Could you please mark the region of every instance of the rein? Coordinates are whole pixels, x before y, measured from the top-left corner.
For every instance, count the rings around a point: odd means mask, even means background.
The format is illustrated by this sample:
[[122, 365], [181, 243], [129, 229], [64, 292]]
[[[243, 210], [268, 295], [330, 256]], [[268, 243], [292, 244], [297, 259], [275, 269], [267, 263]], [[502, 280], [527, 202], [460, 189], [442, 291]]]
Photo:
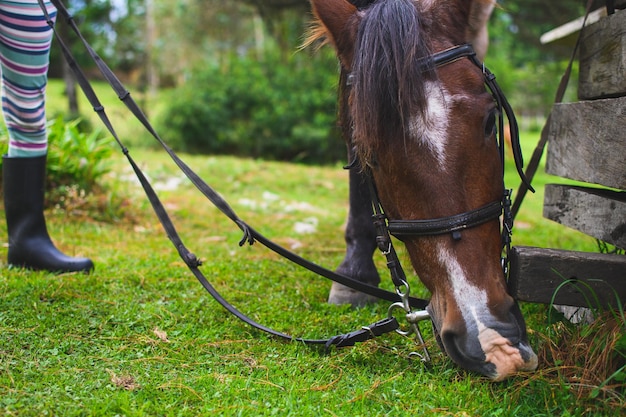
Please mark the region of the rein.
[[[374, 224], [377, 230], [377, 244], [386, 259], [396, 291], [392, 293], [329, 270], [303, 258], [273, 242], [258, 232], [241, 219], [221, 196], [180, 159], [155, 131], [135, 101], [131, 98], [130, 93], [84, 38], [70, 14], [60, 0], [50, 0], [82, 43], [106, 80], [128, 108], [158, 142], [174, 162], [204, 196], [240, 228], [244, 235], [238, 245], [259, 243], [283, 257], [319, 275], [356, 290], [393, 303], [389, 308], [387, 318], [355, 331], [325, 339], [313, 339], [297, 338], [259, 324], [239, 311], [216, 290], [199, 269], [202, 263], [184, 244], [155, 191], [118, 136], [87, 78], [56, 30], [42, 0], [38, 0], [46, 19], [61, 47], [63, 54], [79, 85], [104, 124], [117, 142], [132, 167], [168, 237], [189, 269], [212, 297], [229, 312], [252, 327], [285, 340], [302, 342], [306, 344], [344, 347], [353, 345], [393, 331], [406, 336], [414, 333], [418, 345], [422, 347], [424, 354], [412, 353], [427, 361], [429, 356], [417, 323], [430, 318], [426, 308], [429, 301], [411, 297], [409, 285], [390, 238], [390, 234], [395, 236], [416, 235], [420, 236], [451, 233], [455, 239], [460, 238], [460, 231], [498, 218], [504, 209], [503, 228], [503, 246], [506, 254], [502, 259], [505, 277], [508, 271], [508, 255], [513, 218], [510, 214], [510, 191], [505, 190], [502, 201], [494, 202], [480, 208], [446, 218], [426, 220], [388, 221], [377, 196], [372, 175], [368, 175], [373, 198], [372, 204]], [[533, 190], [521, 169], [523, 165], [517, 125], [512, 109], [495, 80], [495, 76], [478, 61], [471, 45], [461, 45], [433, 55], [421, 61], [429, 65], [442, 66], [466, 57], [482, 69], [485, 81], [496, 101], [501, 115], [506, 113], [511, 129], [511, 136], [516, 167], [524, 185]], [[408, 331], [403, 331], [393, 314], [397, 310], [402, 310], [410, 327]], [[500, 116], [499, 143], [501, 158], [504, 165], [504, 121]]]
[[[66, 44], [56, 30], [42, 0], [38, 0], [48, 24], [52, 29], [66, 61], [73, 72], [79, 85], [95, 111], [114, 138], [131, 165], [168, 237], [189, 269], [209, 294], [223, 307], [242, 321], [256, 329], [285, 340], [296, 341], [311, 345], [323, 345], [328, 349], [333, 346], [340, 347], [347, 347], [393, 331], [406, 335], [412, 333], [402, 331], [396, 318], [391, 315], [393, 309], [389, 309], [388, 317], [355, 331], [323, 339], [297, 338], [269, 328], [259, 323], [242, 313], [225, 299], [213, 286], [199, 269], [202, 263], [184, 244], [159, 198], [140, 168], [132, 158], [128, 149], [123, 145], [90, 83]], [[50, 0], [58, 12], [82, 43], [101, 73], [120, 99], [158, 142], [176, 164], [203, 195], [240, 228], [244, 235], [238, 245], [259, 243], [283, 257], [312, 272], [353, 289], [386, 301], [400, 303], [408, 309], [415, 308], [420, 310], [419, 321], [429, 318], [425, 310], [429, 300], [410, 297], [407, 292], [397, 291], [393, 293], [334, 272], [305, 259], [266, 238], [242, 220], [222, 197], [177, 156], [175, 152], [160, 138], [130, 94], [113, 72], [84, 38], [71, 15], [60, 0]], [[414, 316], [406, 318], [412, 324], [417, 321]]]

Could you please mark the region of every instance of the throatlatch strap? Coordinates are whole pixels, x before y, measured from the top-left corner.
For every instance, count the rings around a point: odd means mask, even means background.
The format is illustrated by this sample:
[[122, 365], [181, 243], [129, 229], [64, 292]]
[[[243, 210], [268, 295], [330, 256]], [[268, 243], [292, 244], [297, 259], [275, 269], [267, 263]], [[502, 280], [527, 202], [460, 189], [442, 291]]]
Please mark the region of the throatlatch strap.
[[[168, 237], [189, 269], [212, 297], [229, 312], [247, 324], [257, 329], [283, 339], [302, 342], [307, 344], [347, 346], [396, 329], [391, 321], [384, 320], [365, 328], [377, 330], [367, 332], [370, 337], [366, 337], [361, 330], [327, 339], [311, 339], [297, 338], [274, 330], [260, 324], [246, 316], [225, 300], [206, 278], [198, 268], [203, 264], [184, 244], [156, 193], [143, 173], [119, 138], [102, 105], [84, 73], [56, 30], [42, 0], [38, 0], [48, 24], [53, 30], [63, 54], [77, 81], [93, 108], [116, 141], [129, 161]], [[223, 198], [178, 157], [175, 153], [160, 137], [150, 124], [146, 117], [119, 79], [86, 41], [65, 6], [58, 0], [50, 0], [57, 10], [80, 40], [106, 80], [128, 108], [158, 142], [199, 191], [238, 226], [245, 233], [239, 245], [252, 244], [257, 241], [278, 254], [317, 274], [354, 289], [381, 299], [394, 302], [399, 300], [398, 295], [333, 272], [307, 260], [276, 244], [259, 233], [238, 217], [234, 211]], [[416, 308], [424, 309], [429, 301], [413, 298], [409, 301]]]

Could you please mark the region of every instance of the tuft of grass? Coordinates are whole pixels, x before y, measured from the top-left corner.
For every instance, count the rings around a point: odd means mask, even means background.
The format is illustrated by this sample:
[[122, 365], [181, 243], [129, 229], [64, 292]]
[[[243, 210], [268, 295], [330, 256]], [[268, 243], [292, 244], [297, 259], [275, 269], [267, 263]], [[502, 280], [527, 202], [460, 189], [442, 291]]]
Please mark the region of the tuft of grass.
[[624, 407], [626, 391], [626, 351], [625, 346], [626, 336], [624, 320], [613, 312], [596, 313], [595, 321], [588, 325], [573, 325], [565, 321], [561, 321], [551, 326], [544, 336], [541, 352], [547, 363], [554, 363], [553, 367], [545, 370], [567, 383], [574, 393], [579, 403], [591, 403], [600, 399], [617, 407]]
[[[570, 381], [572, 387], [576, 387], [577, 398], [581, 401], [595, 399], [602, 396], [616, 404], [623, 404], [626, 400], [626, 318], [619, 295], [614, 291], [615, 299], [612, 305], [616, 307], [612, 309], [603, 308], [596, 293], [588, 284], [565, 279], [555, 292], [567, 285], [582, 286], [581, 290], [586, 296], [585, 322], [591, 320], [586, 326], [572, 324], [561, 314], [551, 309], [547, 320], [554, 324], [548, 328], [547, 337], [543, 346], [543, 353], [551, 362], [560, 365], [553, 370], [560, 373], [562, 378]], [[559, 316], [556, 320], [552, 316]]]

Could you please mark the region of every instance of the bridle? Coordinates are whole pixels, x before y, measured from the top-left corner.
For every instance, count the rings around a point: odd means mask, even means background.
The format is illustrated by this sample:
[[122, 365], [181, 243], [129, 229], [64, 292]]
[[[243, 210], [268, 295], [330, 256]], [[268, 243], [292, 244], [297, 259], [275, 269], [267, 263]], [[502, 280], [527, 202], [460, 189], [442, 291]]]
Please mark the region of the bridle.
[[[477, 226], [499, 217], [504, 213], [503, 224], [503, 241], [510, 245], [510, 237], [513, 225], [510, 213], [510, 191], [504, 190], [502, 199], [488, 204], [482, 207], [459, 214], [437, 219], [423, 220], [389, 220], [389, 232], [395, 236], [430, 236], [451, 233], [455, 241], [460, 239], [462, 230]], [[509, 121], [512, 150], [517, 171], [523, 183], [534, 191], [523, 170], [523, 160], [519, 136], [518, 124], [513, 110], [498, 84], [495, 75], [489, 71], [483, 63], [478, 60], [471, 44], [463, 44], [437, 53], [431, 56], [430, 60], [434, 67], [441, 67], [466, 57], [482, 71], [485, 83], [489, 89], [496, 103], [499, 115], [498, 122], [498, 145], [502, 165], [504, 169], [505, 155], [504, 114]]]
[[[393, 304], [390, 308], [390, 316], [393, 309], [404, 309], [409, 317], [416, 314], [420, 317], [412, 323], [412, 330], [421, 341], [417, 322], [428, 317], [428, 315], [415, 313], [404, 298], [409, 298], [410, 290], [406, 277], [396, 253], [390, 235], [400, 239], [407, 237], [421, 237], [451, 234], [454, 240], [461, 240], [463, 231], [502, 217], [502, 253], [501, 260], [504, 276], [508, 279], [511, 238], [513, 226], [513, 217], [511, 213], [511, 190], [504, 189], [501, 199], [481, 207], [447, 217], [415, 220], [388, 220], [379, 198], [371, 167], [367, 163], [363, 168], [356, 158], [347, 168], [352, 169], [360, 169], [364, 172], [370, 191], [372, 203], [373, 219], [377, 235], [377, 244], [379, 249], [387, 259], [387, 263], [397, 292], [403, 301]], [[533, 190], [523, 171], [523, 162], [517, 122], [513, 110], [496, 81], [496, 77], [477, 58], [473, 47], [469, 44], [463, 44], [436, 53], [420, 60], [418, 64], [426, 69], [441, 67], [466, 57], [482, 71], [485, 83], [492, 95], [496, 104], [499, 116], [498, 121], [498, 146], [504, 174], [505, 153], [504, 116], [508, 119], [509, 124], [512, 150], [517, 171], [522, 181], [529, 189]], [[354, 83], [354, 74], [347, 74], [347, 87]], [[425, 358], [429, 354], [425, 350]]]
[[[461, 240], [461, 231], [478, 226], [498, 218], [503, 214], [503, 242], [510, 241], [510, 235], [513, 227], [510, 212], [510, 200], [511, 194], [509, 190], [504, 190], [502, 199], [462, 213], [442, 218], [413, 220], [386, 220], [388, 233], [396, 237], [417, 236], [417, 237], [441, 235], [450, 233], [455, 240]], [[505, 143], [504, 134], [504, 115], [508, 118], [510, 129], [512, 150], [517, 170], [522, 182], [532, 190], [531, 186], [523, 171], [523, 161], [519, 137], [518, 127], [514, 112], [496, 81], [496, 77], [477, 58], [472, 45], [468, 44], [462, 44], [434, 54], [422, 60], [417, 64], [426, 67], [441, 67], [466, 57], [482, 71], [485, 83], [489, 89], [496, 103], [499, 116], [498, 135], [498, 144], [501, 161], [504, 168], [505, 155], [504, 150]], [[370, 166], [364, 169], [369, 180], [374, 212], [374, 217], [378, 217], [384, 213], [373, 178]], [[353, 81], [353, 75], [349, 74], [347, 85], [351, 85]], [[361, 167], [359, 163], [352, 163], [349, 168]]]

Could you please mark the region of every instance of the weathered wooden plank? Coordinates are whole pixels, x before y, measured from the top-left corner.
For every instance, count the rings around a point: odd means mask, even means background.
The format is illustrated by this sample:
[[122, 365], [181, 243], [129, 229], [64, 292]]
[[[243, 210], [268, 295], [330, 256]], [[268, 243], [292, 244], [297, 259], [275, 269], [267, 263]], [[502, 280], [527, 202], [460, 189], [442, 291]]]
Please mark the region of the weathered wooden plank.
[[[557, 46], [561, 48], [568, 48], [563, 50], [566, 52], [571, 51], [577, 40], [584, 19], [584, 15], [579, 18], [564, 24], [561, 26], [547, 32], [540, 37], [541, 44], [552, 44], [552, 46]], [[606, 16], [606, 5], [605, 0], [601, 0], [594, 3], [591, 9], [593, 11], [587, 19], [586, 26], [596, 22], [601, 18]], [[626, 0], [615, 0], [615, 5], [616, 9], [626, 9]], [[584, 0], [582, 2], [583, 8], [588, 2]]]
[[590, 99], [621, 96], [626, 95], [626, 10], [617, 10], [614, 14], [601, 19], [596, 23], [585, 27], [582, 33], [580, 51], [579, 92], [579, 99]]
[[[576, 37], [574, 35], [578, 34], [582, 26], [584, 20], [584, 16], [581, 17], [566, 23], [543, 34], [540, 38], [540, 43], [544, 45], [571, 37], [568, 41], [568, 44], [574, 45], [576, 41]], [[607, 15], [605, 6], [591, 12], [585, 23], [586, 27], [595, 23]]]
[[600, 189], [552, 184], [548, 184], [545, 189], [543, 213], [544, 217], [621, 248], [626, 248], [626, 192], [618, 192]]
[[509, 290], [512, 296], [522, 301], [596, 308], [600, 306], [619, 307], [619, 301], [623, 307], [626, 303], [626, 256], [528, 247], [514, 247], [511, 252], [511, 274], [509, 280]]
[[619, 98], [556, 104], [550, 116], [548, 153], [546, 165], [546, 171], [550, 174], [585, 182], [597, 184], [626, 191], [626, 97]]

